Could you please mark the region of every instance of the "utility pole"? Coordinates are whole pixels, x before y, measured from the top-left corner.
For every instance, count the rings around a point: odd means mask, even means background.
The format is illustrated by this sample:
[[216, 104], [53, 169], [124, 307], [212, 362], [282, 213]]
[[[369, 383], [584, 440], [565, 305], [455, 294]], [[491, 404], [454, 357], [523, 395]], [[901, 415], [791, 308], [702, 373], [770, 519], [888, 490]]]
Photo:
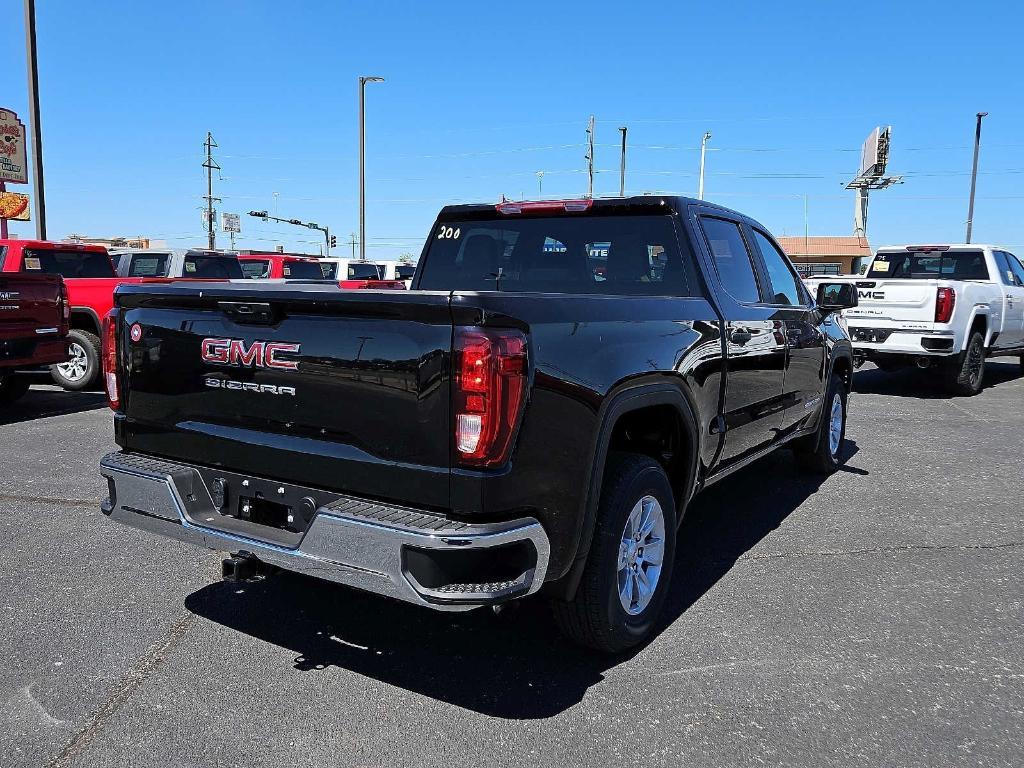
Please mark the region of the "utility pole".
[[206, 211], [208, 242], [208, 248], [213, 251], [216, 247], [216, 235], [214, 223], [214, 210], [213, 205], [215, 201], [219, 202], [221, 198], [214, 198], [212, 191], [212, 171], [215, 169], [219, 171], [220, 167], [212, 157], [212, 148], [219, 146], [212, 137], [212, 133], [208, 131], [204, 144], [206, 151], [206, 159], [202, 166], [207, 169], [207, 193], [205, 197], [207, 206]]
[[365, 131], [365, 87], [366, 83], [384, 82], [384, 78], [375, 76], [359, 76], [359, 236], [360, 260], [365, 260]]
[[969, 209], [966, 227], [966, 243], [971, 243], [974, 209], [976, 185], [976, 180], [978, 169], [979, 154], [982, 122], [983, 117], [987, 116], [988, 112], [978, 112], [976, 115], [976, 132], [974, 150], [970, 192]]
[[28, 79], [28, 93], [30, 108], [29, 118], [32, 135], [32, 179], [36, 216], [35, 228], [36, 239], [43, 240], [47, 238], [41, 132], [36, 36], [35, 9], [35, 0], [25, 0], [24, 5], [26, 36], [26, 48]]
[[586, 156], [588, 167], [588, 191], [587, 198], [593, 198], [594, 176], [594, 157], [595, 135], [595, 116], [591, 115], [588, 122], [587, 134], [588, 136], [588, 151]]
[[711, 131], [706, 131], [702, 138], [701, 146], [700, 159], [699, 179], [698, 186], [698, 199], [703, 201], [704, 197], [705, 164], [706, 150], [707, 143], [712, 137]]
[[624, 198], [625, 182], [626, 160], [626, 153], [627, 127], [623, 126], [618, 129], [621, 133], [621, 146], [620, 169], [620, 183], [619, 196]]
[[354, 232], [350, 233], [351, 237], [350, 243], [351, 245], [352, 260], [355, 260], [356, 256], [356, 246], [357, 242], [356, 238], [356, 234]]

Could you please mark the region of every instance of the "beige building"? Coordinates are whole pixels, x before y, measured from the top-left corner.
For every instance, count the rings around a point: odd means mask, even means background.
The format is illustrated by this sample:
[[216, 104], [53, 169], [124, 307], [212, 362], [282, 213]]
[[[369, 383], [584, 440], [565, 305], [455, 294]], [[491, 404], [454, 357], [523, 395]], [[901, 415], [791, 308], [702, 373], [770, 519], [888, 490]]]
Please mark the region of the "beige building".
[[859, 273], [862, 265], [869, 261], [872, 254], [869, 244], [865, 238], [854, 236], [817, 236], [799, 237], [778, 237], [777, 240], [802, 275], [826, 275], [855, 274]]

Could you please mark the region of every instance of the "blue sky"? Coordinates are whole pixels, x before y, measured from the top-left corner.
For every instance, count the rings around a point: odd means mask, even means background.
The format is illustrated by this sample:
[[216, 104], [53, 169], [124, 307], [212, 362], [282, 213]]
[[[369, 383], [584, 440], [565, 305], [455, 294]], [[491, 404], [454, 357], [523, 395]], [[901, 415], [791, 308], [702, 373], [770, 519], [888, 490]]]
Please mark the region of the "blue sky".
[[[363, 73], [388, 79], [367, 89], [367, 254], [383, 259], [418, 250], [438, 208], [448, 202], [539, 196], [537, 171], [544, 171], [543, 196], [576, 196], [586, 191], [584, 131], [589, 114], [597, 116], [596, 195], [618, 192], [618, 125], [629, 126], [627, 192], [696, 192], [700, 136], [710, 129], [706, 198], [749, 213], [779, 234], [803, 234], [806, 194], [810, 234], [850, 234], [854, 199], [842, 186], [855, 171], [861, 142], [875, 124], [894, 125], [890, 172], [905, 174], [905, 184], [873, 195], [868, 228], [872, 244], [962, 240], [966, 215], [975, 111], [986, 110], [974, 238], [1024, 250], [1024, 67], [1019, 34], [1024, 12], [1007, 2], [962, 4], [929, 2], [652, 4], [609, 3], [179, 2], [173, 3], [37, 0], [49, 235], [150, 235], [177, 245], [202, 245], [202, 139], [212, 130], [224, 179], [214, 179], [223, 212], [262, 209], [329, 225], [343, 243], [357, 227], [357, 77]], [[0, 31], [0, 104], [27, 116], [21, 4], [11, 3]], [[318, 233], [243, 217], [241, 246], [315, 250]]]

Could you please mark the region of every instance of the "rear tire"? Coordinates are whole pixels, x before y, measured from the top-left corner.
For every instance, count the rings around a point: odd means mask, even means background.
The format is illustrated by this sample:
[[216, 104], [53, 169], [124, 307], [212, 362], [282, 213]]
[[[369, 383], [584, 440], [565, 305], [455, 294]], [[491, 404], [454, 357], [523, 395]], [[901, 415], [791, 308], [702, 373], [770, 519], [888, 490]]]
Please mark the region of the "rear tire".
[[984, 338], [980, 332], [976, 331], [971, 334], [965, 351], [948, 363], [945, 372], [945, 388], [951, 395], [966, 396], [973, 396], [979, 393], [982, 387], [985, 369], [985, 359]]
[[75, 328], [68, 333], [68, 342], [71, 358], [67, 363], [51, 365], [51, 376], [54, 382], [69, 391], [82, 391], [95, 387], [101, 376], [101, 341], [95, 334]]
[[822, 405], [822, 411], [817, 431], [813, 434], [794, 443], [793, 452], [799, 464], [806, 470], [819, 474], [833, 474], [843, 463], [843, 447], [846, 429], [848, 397], [845, 384], [839, 375], [832, 375]]
[[584, 572], [575, 596], [570, 602], [552, 601], [552, 611], [562, 633], [577, 644], [608, 653], [620, 652], [644, 642], [652, 633], [665, 601], [672, 575], [677, 529], [677, 519], [672, 489], [664, 469], [650, 457], [634, 454], [612, 454], [606, 468], [594, 536]]
[[4, 374], [0, 374], [0, 407], [9, 405], [21, 398], [28, 392], [30, 385], [30, 379], [26, 376], [14, 373], [8, 373]]

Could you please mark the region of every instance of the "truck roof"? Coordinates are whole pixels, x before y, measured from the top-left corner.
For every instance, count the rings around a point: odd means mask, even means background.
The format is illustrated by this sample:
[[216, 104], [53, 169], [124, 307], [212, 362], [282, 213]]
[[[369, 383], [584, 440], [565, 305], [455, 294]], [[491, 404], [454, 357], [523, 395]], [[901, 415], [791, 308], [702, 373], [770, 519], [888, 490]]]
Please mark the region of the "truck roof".
[[18, 245], [24, 248], [44, 249], [53, 250], [78, 250], [90, 252], [98, 252], [107, 253], [107, 249], [103, 246], [99, 245], [28, 239], [0, 239], [0, 246]]
[[689, 205], [696, 204], [726, 212], [744, 219], [750, 219], [746, 215], [708, 201], [682, 196], [653, 195], [626, 197], [579, 198], [575, 199], [521, 201], [509, 200], [498, 203], [449, 205], [442, 208], [438, 216], [439, 220], [448, 220], [472, 218], [493, 218], [496, 213], [536, 215], [609, 214], [650, 213], [661, 210], [667, 213], [684, 211]]
[[983, 243], [922, 243], [918, 244], [896, 245], [881, 246], [875, 252], [898, 252], [910, 250], [919, 250], [926, 249], [961, 250], [965, 249], [976, 250], [994, 249], [998, 250], [1002, 250], [1001, 246]]

